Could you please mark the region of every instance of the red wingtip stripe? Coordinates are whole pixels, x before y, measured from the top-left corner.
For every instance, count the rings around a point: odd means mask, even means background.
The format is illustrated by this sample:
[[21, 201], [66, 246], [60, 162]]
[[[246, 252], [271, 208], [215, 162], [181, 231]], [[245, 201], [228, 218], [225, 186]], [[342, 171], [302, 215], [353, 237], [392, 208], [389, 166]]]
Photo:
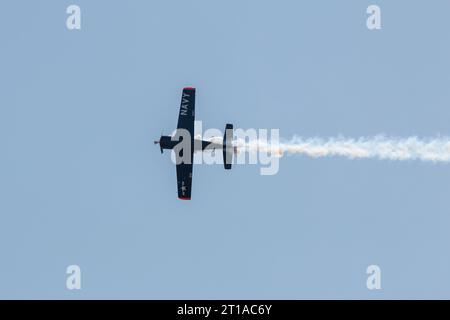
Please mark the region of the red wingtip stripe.
[[195, 88], [193, 87], [187, 87], [183, 88], [183, 90], [195, 90]]
[[191, 200], [191, 198], [189, 197], [179, 197], [179, 199], [184, 200]]

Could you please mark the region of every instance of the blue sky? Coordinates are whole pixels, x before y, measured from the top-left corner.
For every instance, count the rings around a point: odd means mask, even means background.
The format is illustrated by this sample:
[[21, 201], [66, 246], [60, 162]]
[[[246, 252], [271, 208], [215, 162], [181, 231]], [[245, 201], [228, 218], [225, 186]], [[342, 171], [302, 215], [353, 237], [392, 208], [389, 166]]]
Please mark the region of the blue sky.
[[[0, 93], [0, 193], [0, 298], [123, 298], [127, 299], [264, 298], [449, 298], [450, 277], [448, 193], [450, 189], [450, 166], [439, 164], [334, 158], [316, 159], [293, 155], [282, 159], [278, 175], [261, 177], [258, 166], [238, 166], [227, 172], [220, 166], [194, 166], [192, 202], [177, 200], [175, 170], [168, 154], [161, 155], [152, 140], [175, 129], [182, 87], [197, 87], [197, 119], [203, 121], [203, 128], [223, 128], [226, 122], [241, 128], [279, 128], [281, 136], [369, 136], [382, 133], [400, 137], [450, 135], [449, 118], [450, 43], [448, 15], [450, 4], [443, 1], [430, 4], [425, 1], [202, 1], [4, 1], [1, 12]], [[69, 32], [65, 25], [67, 6], [74, 3], [81, 7], [82, 30]], [[371, 3], [381, 6], [382, 30], [370, 31], [366, 28], [366, 9]], [[82, 290], [66, 290], [66, 268], [75, 263], [82, 269]], [[366, 289], [366, 268], [373, 263], [382, 269], [382, 290]]]

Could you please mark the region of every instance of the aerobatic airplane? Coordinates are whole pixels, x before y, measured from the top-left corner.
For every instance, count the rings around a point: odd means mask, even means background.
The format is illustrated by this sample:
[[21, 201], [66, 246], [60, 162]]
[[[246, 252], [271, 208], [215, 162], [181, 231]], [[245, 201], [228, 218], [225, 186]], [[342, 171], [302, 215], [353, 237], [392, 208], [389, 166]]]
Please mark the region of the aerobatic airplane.
[[[192, 175], [193, 169], [193, 156], [195, 151], [203, 151], [206, 149], [214, 151], [216, 149], [222, 149], [223, 155], [224, 169], [231, 169], [232, 163], [233, 151], [236, 152], [236, 148], [233, 148], [232, 142], [233, 138], [233, 124], [226, 124], [223, 140], [219, 143], [212, 140], [208, 141], [200, 139], [194, 138], [195, 104], [195, 88], [189, 87], [183, 89], [177, 128], [173, 136], [167, 136], [161, 135], [160, 140], [153, 143], [159, 144], [161, 152], [165, 149], [174, 149], [177, 145], [183, 141], [183, 134], [177, 134], [182, 132], [187, 133], [190, 140], [190, 155], [183, 157], [183, 148], [180, 153], [175, 152], [176, 162], [178, 197], [183, 200], [191, 200]], [[189, 159], [186, 161], [181, 159]]]

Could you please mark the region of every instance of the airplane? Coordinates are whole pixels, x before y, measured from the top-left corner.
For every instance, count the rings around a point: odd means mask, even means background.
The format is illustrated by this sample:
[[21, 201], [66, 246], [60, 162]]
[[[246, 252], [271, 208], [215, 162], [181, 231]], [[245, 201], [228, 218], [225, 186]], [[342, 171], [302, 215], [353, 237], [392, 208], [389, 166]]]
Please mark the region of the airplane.
[[181, 102], [178, 119], [177, 129], [174, 135], [170, 136], [166, 136], [162, 135], [158, 141], [154, 141], [155, 145], [159, 143], [161, 154], [165, 148], [171, 150], [182, 141], [181, 137], [176, 138], [179, 130], [186, 130], [190, 135], [191, 150], [193, 150], [190, 155], [190, 161], [185, 162], [181, 160], [183, 149], [179, 154], [175, 153], [176, 159], [176, 170], [177, 178], [178, 198], [182, 200], [191, 200], [192, 179], [193, 165], [193, 158], [194, 152], [203, 151], [207, 148], [209, 150], [222, 149], [223, 157], [224, 169], [229, 170], [232, 166], [233, 153], [237, 152], [236, 147], [232, 146], [233, 134], [233, 124], [226, 124], [224, 136], [222, 142], [204, 140], [194, 137], [195, 105], [195, 97], [196, 89], [192, 87], [183, 87]]

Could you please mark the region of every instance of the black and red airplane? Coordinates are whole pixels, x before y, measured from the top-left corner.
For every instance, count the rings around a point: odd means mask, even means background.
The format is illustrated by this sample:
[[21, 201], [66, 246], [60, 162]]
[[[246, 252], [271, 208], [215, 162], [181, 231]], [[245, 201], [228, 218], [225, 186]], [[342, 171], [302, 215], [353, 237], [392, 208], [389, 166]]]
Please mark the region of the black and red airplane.
[[182, 130], [189, 133], [191, 150], [190, 155], [186, 156], [190, 161], [182, 161], [184, 148], [178, 155], [175, 151], [176, 161], [177, 183], [179, 199], [186, 200], [191, 200], [192, 175], [193, 167], [193, 156], [195, 151], [202, 151], [206, 149], [211, 150], [218, 148], [222, 149], [223, 155], [224, 169], [231, 169], [233, 152], [237, 150], [232, 146], [233, 134], [233, 124], [226, 124], [223, 140], [219, 143], [212, 141], [206, 141], [201, 139], [195, 139], [194, 134], [195, 108], [195, 88], [186, 86], [183, 90], [178, 120], [177, 130], [173, 136], [161, 136], [159, 140], [154, 143], [159, 144], [161, 152], [165, 149], [172, 149], [180, 143], [183, 137], [177, 137], [177, 133]]

